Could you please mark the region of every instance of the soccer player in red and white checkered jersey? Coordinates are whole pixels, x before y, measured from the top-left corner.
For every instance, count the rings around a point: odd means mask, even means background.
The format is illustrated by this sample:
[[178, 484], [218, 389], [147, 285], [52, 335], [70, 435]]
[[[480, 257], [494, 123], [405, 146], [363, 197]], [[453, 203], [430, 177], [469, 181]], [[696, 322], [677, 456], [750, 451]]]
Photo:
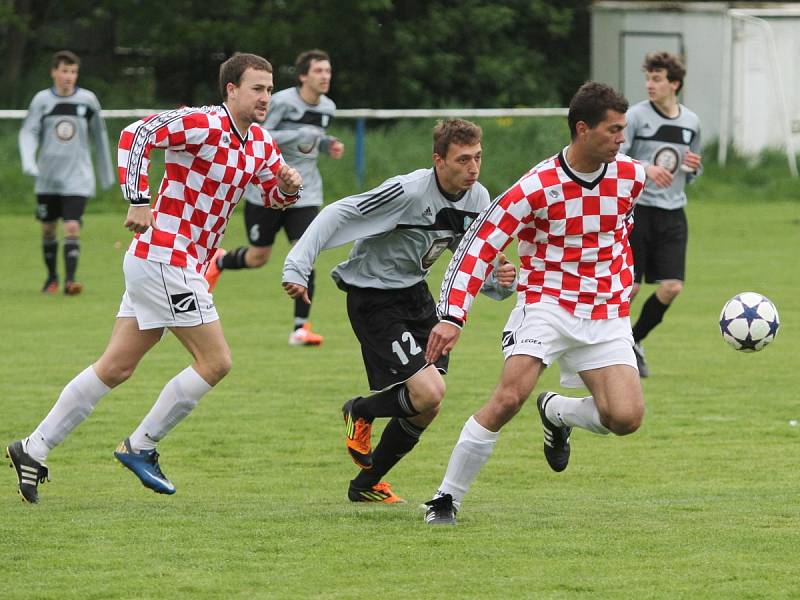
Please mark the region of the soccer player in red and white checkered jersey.
[[[156, 444], [194, 409], [200, 399], [229, 372], [232, 359], [203, 272], [221, 239], [231, 213], [249, 182], [258, 181], [263, 186], [265, 203], [279, 209], [296, 202], [301, 188], [301, 176], [284, 162], [268, 134], [253, 124], [264, 120], [273, 88], [272, 66], [265, 59], [251, 54], [237, 54], [220, 66], [220, 87], [224, 103], [220, 106], [169, 111], [132, 124], [121, 133], [119, 148], [119, 172], [124, 195], [131, 205], [123, 225], [136, 233], [123, 263], [126, 287], [108, 346], [102, 356], [67, 385], [49, 414], [29, 437], [10, 444], [6, 451], [17, 471], [20, 492], [26, 501], [38, 502], [38, 484], [46, 479], [48, 469], [43, 464], [49, 452], [89, 415], [103, 395], [129, 378], [142, 358], [160, 339], [168, 327], [194, 357], [194, 362], [165, 385], [154, 406], [134, 432], [120, 444], [114, 456], [149, 488], [159, 493], [172, 494], [176, 488], [160, 469]], [[165, 174], [152, 209], [147, 174], [149, 152], [153, 148], [166, 149]]]
[[553, 471], [562, 471], [568, 464], [571, 427], [579, 427], [596, 433], [626, 435], [638, 429], [644, 414], [644, 402], [632, 346], [628, 304], [633, 281], [633, 261], [628, 240], [632, 225], [633, 206], [646, 181], [642, 165], [618, 152], [623, 140], [627, 100], [605, 84], [590, 82], [582, 86], [571, 100], [568, 119], [572, 141], [561, 153], [536, 165], [477, 218], [455, 253], [443, 281], [439, 306], [440, 322], [432, 329], [425, 356], [431, 362], [450, 352], [457, 341], [471, 303], [494, 259], [515, 237], [519, 240], [520, 272], [517, 303], [504, 329], [502, 341], [505, 363], [499, 383], [489, 401], [468, 420], [453, 451], [442, 483], [425, 516], [429, 524], [454, 524], [462, 498], [492, 452], [501, 428], [520, 410], [546, 366], [558, 361], [564, 387], [587, 387], [592, 395], [578, 399], [544, 391], [537, 401], [545, 436], [544, 454]]

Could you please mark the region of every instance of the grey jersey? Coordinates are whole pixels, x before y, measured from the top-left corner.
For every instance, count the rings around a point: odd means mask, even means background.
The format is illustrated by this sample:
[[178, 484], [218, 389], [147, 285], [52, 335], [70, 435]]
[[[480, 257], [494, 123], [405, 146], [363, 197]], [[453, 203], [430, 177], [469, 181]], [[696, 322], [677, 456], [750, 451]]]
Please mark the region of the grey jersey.
[[52, 88], [41, 91], [34, 96], [19, 134], [19, 143], [23, 172], [36, 178], [35, 194], [46, 194], [91, 196], [95, 194], [95, 180], [89, 139], [90, 135], [95, 145], [100, 181], [104, 189], [114, 184], [115, 180], [105, 125], [100, 113], [100, 105], [95, 95], [88, 90], [77, 87], [71, 96], [58, 96]]
[[[474, 219], [490, 204], [488, 192], [480, 183], [476, 183], [459, 199], [448, 199], [440, 192], [434, 169], [421, 169], [408, 174], [390, 178], [375, 189], [334, 202], [323, 209], [289, 253], [284, 264], [283, 281], [306, 286], [314, 262], [321, 251], [357, 240], [348, 258], [333, 269], [332, 276], [340, 287], [353, 286], [363, 288], [398, 289], [410, 287], [425, 279], [432, 265], [446, 248], [454, 250]], [[495, 298], [502, 298], [512, 294], [515, 287], [503, 288], [491, 276], [482, 291]]]
[[[318, 105], [311, 105], [305, 102], [300, 95], [299, 88], [295, 87], [280, 91], [272, 96], [266, 121], [262, 126], [267, 129], [277, 144], [286, 162], [300, 173], [303, 181], [303, 195], [293, 207], [320, 206], [324, 203], [322, 180], [317, 164], [319, 153], [327, 153], [332, 138], [326, 135], [326, 131], [334, 115], [336, 107], [334, 101], [322, 94]], [[249, 187], [246, 193], [247, 202], [263, 206], [259, 190]]]
[[680, 112], [676, 118], [670, 118], [662, 114], [651, 101], [645, 100], [630, 107], [626, 115], [628, 124], [625, 130], [625, 141], [619, 151], [638, 160], [645, 167], [652, 164], [664, 167], [673, 174], [673, 182], [669, 188], [660, 188], [649, 178], [636, 204], [672, 210], [681, 208], [686, 205], [687, 199], [684, 189], [689, 182], [701, 173], [687, 173], [679, 168], [687, 149], [699, 154], [701, 149], [700, 122], [698, 116], [683, 105], [679, 105]]

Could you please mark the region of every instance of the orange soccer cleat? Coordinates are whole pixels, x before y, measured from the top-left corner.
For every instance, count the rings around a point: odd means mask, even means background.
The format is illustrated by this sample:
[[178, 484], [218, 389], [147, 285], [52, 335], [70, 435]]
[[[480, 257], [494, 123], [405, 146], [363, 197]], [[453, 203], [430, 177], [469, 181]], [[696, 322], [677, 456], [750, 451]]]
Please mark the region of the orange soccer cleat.
[[354, 402], [359, 398], [355, 398], [348, 401], [343, 405], [342, 410], [346, 430], [345, 441], [348, 452], [354, 462], [359, 468], [367, 470], [372, 468], [372, 459], [371, 438], [372, 422], [361, 417], [357, 418], [353, 417], [352, 409]]
[[64, 294], [71, 296], [79, 295], [83, 290], [83, 284], [79, 282], [73, 281], [66, 281], [64, 287]]
[[293, 331], [289, 336], [288, 343], [292, 346], [317, 346], [321, 345], [324, 339], [321, 335], [312, 332], [310, 323], [306, 322], [299, 328]]
[[218, 260], [227, 254], [227, 251], [222, 248], [218, 248], [215, 252], [209, 264], [205, 274], [205, 278], [208, 283], [208, 289], [212, 293], [223, 270], [218, 267]]
[[351, 481], [348, 491], [348, 499], [353, 502], [364, 502], [394, 504], [404, 504], [406, 501], [393, 492], [389, 483], [382, 481], [369, 488], [363, 489], [355, 487]]

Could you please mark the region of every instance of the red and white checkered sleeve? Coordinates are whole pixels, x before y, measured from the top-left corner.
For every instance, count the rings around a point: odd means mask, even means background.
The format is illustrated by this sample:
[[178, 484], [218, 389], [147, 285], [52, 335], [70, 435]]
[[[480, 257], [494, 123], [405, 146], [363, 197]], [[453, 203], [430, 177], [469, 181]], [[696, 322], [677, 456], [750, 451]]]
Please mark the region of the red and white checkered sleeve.
[[459, 324], [464, 322], [472, 302], [493, 269], [492, 260], [513, 240], [520, 229], [533, 218], [532, 205], [521, 184], [519, 182], [497, 199], [475, 219], [456, 250], [449, 264], [442, 283], [438, 311], [441, 318]]
[[154, 115], [133, 123], [121, 131], [118, 147], [118, 173], [123, 195], [132, 205], [145, 205], [150, 203], [150, 196], [148, 172], [149, 164], [149, 155], [152, 148], [170, 149], [178, 151], [186, 149], [190, 145], [201, 144], [208, 134], [209, 126], [207, 114], [188, 108], [184, 108]]
[[287, 164], [284, 160], [277, 144], [268, 133], [264, 132], [264, 144], [265, 160], [263, 166], [255, 173], [254, 182], [262, 187], [262, 198], [266, 207], [273, 208], [285, 208], [295, 203], [300, 198], [300, 192], [294, 195], [288, 195], [281, 191], [278, 185], [277, 173], [282, 166]]

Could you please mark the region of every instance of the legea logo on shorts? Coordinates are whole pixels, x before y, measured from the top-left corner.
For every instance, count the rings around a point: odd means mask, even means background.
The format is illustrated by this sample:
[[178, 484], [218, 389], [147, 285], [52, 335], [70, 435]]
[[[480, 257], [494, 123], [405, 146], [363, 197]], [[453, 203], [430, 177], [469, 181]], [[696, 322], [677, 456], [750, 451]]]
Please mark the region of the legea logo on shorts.
[[194, 294], [190, 292], [188, 293], [173, 294], [170, 296], [173, 307], [176, 314], [189, 312], [197, 310], [197, 306], [194, 298]]

